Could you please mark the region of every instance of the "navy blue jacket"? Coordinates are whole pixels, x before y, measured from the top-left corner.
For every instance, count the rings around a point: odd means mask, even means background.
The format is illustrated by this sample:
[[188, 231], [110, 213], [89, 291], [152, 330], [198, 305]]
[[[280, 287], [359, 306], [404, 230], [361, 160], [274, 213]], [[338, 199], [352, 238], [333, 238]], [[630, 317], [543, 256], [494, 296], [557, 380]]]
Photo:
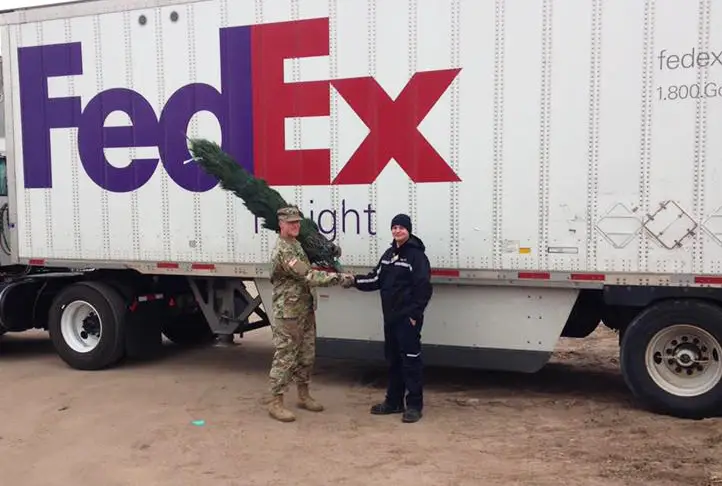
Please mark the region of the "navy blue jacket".
[[384, 321], [389, 322], [403, 318], [410, 318], [420, 321], [433, 292], [430, 280], [431, 274], [429, 261], [425, 253], [425, 245], [417, 236], [411, 235], [409, 239], [398, 249], [394, 240], [391, 245], [384, 253], [379, 262], [372, 272], [366, 275], [355, 275], [355, 287], [361, 291], [380, 291]]

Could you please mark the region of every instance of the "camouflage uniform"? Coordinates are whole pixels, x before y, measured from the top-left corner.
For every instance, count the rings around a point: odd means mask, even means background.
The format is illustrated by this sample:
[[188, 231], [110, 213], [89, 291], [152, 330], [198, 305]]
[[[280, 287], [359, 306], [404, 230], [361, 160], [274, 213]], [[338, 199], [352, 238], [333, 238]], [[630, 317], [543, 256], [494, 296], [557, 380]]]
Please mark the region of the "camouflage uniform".
[[[293, 414], [283, 408], [282, 399], [285, 390], [292, 380], [298, 385], [299, 406], [314, 411], [320, 411], [324, 408], [308, 395], [308, 385], [315, 358], [315, 347], [316, 331], [315, 312], [317, 305], [316, 286], [328, 286], [341, 283], [343, 277], [339, 274], [311, 269], [311, 265], [299, 242], [294, 238], [279, 238], [271, 255], [272, 311], [272, 329], [275, 351], [269, 376], [272, 401], [269, 411], [273, 417], [283, 421], [290, 421], [294, 419]], [[301, 219], [297, 208], [284, 208], [279, 211], [279, 220], [293, 221]]]

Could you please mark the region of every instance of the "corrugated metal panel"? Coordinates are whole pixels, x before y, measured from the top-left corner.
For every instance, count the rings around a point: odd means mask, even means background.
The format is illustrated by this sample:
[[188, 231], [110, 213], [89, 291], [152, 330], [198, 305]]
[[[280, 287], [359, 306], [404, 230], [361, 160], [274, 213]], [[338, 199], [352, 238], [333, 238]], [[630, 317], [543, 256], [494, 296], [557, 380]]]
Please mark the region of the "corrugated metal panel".
[[[208, 94], [185, 101], [197, 107], [228, 106], [225, 90], [244, 84], [253, 87], [254, 121], [234, 131], [235, 140], [256, 136], [250, 158], [256, 171], [276, 178], [269, 163], [281, 161], [290, 172], [303, 159], [282, 151], [316, 151], [319, 171], [298, 173], [292, 185], [275, 185], [285, 198], [297, 204], [342, 245], [346, 264], [373, 265], [389, 242], [388, 223], [396, 212], [410, 213], [434, 268], [512, 270], [533, 276], [550, 272], [702, 274], [722, 273], [722, 194], [718, 190], [721, 174], [712, 166], [722, 152], [720, 137], [708, 137], [722, 121], [715, 78], [719, 63], [708, 53], [708, 67], [693, 69], [684, 66], [722, 43], [722, 14], [699, 3], [632, 0], [544, 0], [531, 10], [526, 0], [381, 2], [372, 0], [241, 2], [222, 0], [183, 4], [136, 1], [137, 10], [119, 11], [112, 4], [76, 5], [94, 14], [27, 23], [9, 26], [13, 52], [20, 47], [81, 42], [83, 74], [50, 79], [50, 97], [79, 97], [83, 110], [96, 94], [120, 88], [133, 90], [136, 122], [143, 102], [157, 118], [177, 100], [179, 91]], [[139, 189], [125, 192], [103, 191], [97, 184], [117, 185], [121, 175], [96, 170], [94, 183], [88, 171], [98, 160], [78, 149], [78, 128], [52, 130], [50, 141], [52, 187], [21, 189], [29, 180], [24, 171], [23, 133], [35, 133], [31, 122], [22, 123], [17, 64], [12, 67], [17, 181], [20, 257], [93, 261], [160, 261], [264, 264], [276, 237], [260, 229], [241, 201], [217, 188], [197, 194], [181, 186], [200, 183], [187, 178], [178, 152], [149, 147], [105, 150], [111, 165], [125, 167], [131, 158], [166, 158], [171, 174], [160, 164]], [[272, 69], [288, 83], [307, 83], [288, 98], [309, 105], [311, 85], [332, 78], [328, 101], [311, 107], [320, 117], [292, 117], [264, 127], [262, 112], [284, 97], [270, 90]], [[188, 134], [220, 139], [221, 127], [207, 111], [191, 119]], [[270, 45], [302, 50], [283, 62]], [[269, 40], [253, 52], [243, 39], [252, 35]], [[129, 116], [114, 112], [105, 124], [129, 124]], [[446, 166], [461, 181], [437, 181]], [[251, 66], [245, 74], [233, 70], [245, 58]], [[348, 181], [349, 170], [358, 184], [331, 184], [335, 180]], [[267, 23], [308, 21], [269, 28]], [[403, 121], [416, 108], [415, 123]]]

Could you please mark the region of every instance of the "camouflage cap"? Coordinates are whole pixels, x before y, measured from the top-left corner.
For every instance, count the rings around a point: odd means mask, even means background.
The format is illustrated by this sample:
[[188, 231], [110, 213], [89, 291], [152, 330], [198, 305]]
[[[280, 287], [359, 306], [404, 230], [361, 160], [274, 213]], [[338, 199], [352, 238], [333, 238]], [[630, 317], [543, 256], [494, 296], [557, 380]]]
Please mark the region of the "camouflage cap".
[[302, 219], [300, 212], [298, 208], [293, 206], [288, 206], [290, 207], [285, 207], [278, 210], [277, 213], [279, 221], [292, 222], [301, 221]]

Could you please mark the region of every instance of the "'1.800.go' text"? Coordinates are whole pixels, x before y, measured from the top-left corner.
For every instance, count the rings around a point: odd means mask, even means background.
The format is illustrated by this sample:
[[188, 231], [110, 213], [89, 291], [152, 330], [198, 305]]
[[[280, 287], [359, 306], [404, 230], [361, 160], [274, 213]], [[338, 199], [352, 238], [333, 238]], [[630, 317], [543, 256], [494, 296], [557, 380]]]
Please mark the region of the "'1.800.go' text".
[[658, 86], [656, 90], [658, 101], [681, 101], [689, 99], [695, 99], [722, 98], [722, 85], [714, 82], [707, 82], [701, 83], [677, 84], [663, 86]]

